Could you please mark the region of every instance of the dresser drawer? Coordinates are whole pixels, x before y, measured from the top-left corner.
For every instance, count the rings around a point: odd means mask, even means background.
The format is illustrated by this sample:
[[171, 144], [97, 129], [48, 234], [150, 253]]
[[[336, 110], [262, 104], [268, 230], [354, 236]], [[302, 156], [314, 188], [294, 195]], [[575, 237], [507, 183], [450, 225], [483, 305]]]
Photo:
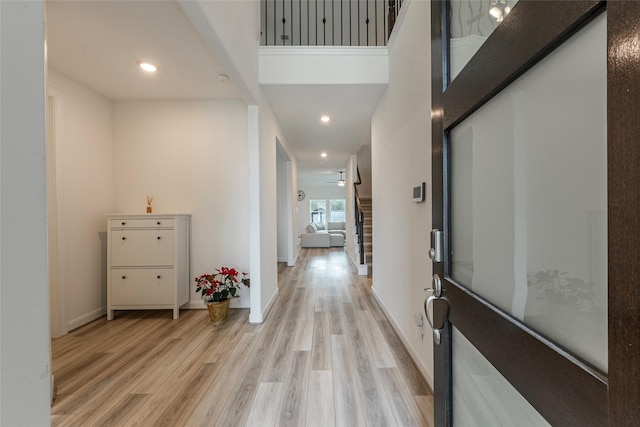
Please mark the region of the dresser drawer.
[[124, 218], [120, 219], [110, 219], [110, 227], [113, 228], [174, 228], [174, 218], [143, 218], [145, 219], [137, 218]]
[[174, 269], [111, 269], [110, 296], [112, 305], [151, 305], [172, 304], [175, 298], [174, 294], [175, 288], [173, 285], [174, 279]]
[[111, 234], [110, 251], [110, 262], [112, 267], [137, 266], [172, 266], [174, 261], [174, 234], [173, 230], [159, 230], [138, 229], [134, 230], [112, 230]]

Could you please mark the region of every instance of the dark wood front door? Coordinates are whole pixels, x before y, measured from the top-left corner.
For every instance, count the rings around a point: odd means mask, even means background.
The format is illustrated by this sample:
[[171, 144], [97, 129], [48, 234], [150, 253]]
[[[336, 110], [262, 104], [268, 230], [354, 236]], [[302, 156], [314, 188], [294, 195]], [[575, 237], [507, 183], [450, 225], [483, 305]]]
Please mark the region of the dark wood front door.
[[[456, 17], [456, 3], [432, 1], [432, 108], [433, 228], [443, 232], [440, 240], [435, 232], [431, 243], [441, 242], [443, 259], [433, 262], [434, 283], [440, 280], [442, 291], [428, 301], [428, 315], [440, 335], [435, 350], [435, 425], [514, 425], [603, 426], [640, 425], [640, 114], [640, 1], [521, 1], [517, 3], [465, 1], [463, 8], [480, 7], [467, 18]], [[482, 25], [489, 25], [487, 13], [495, 3], [508, 13], [465, 64], [451, 51], [483, 35]], [[464, 28], [477, 28], [474, 34], [465, 34]]]

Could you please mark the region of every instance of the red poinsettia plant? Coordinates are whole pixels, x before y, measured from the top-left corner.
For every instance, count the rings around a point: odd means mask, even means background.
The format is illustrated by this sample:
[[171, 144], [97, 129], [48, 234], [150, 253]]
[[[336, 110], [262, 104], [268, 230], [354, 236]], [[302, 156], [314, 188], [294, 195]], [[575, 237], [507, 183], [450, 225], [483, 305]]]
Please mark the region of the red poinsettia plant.
[[226, 300], [231, 297], [236, 297], [240, 284], [250, 287], [250, 280], [247, 273], [240, 273], [234, 268], [222, 267], [214, 269], [214, 273], [210, 274], [204, 274], [195, 278], [196, 286], [196, 291], [201, 293], [202, 299], [206, 302], [221, 302]]

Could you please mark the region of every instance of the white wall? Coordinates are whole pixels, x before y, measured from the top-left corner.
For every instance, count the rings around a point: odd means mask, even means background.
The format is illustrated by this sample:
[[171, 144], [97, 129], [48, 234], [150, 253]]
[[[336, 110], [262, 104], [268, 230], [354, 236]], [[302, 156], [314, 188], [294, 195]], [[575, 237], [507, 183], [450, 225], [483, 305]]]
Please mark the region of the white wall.
[[0, 2], [0, 248], [0, 426], [44, 426], [50, 424], [50, 376], [49, 309], [47, 261], [45, 145], [45, 116], [44, 7], [42, 0]]
[[[251, 223], [252, 241], [251, 245], [252, 257], [252, 268], [260, 272], [259, 284], [260, 288], [252, 298], [250, 321], [254, 323], [261, 323], [273, 304], [278, 294], [277, 271], [277, 232], [276, 228], [277, 220], [277, 148], [278, 142], [287, 155], [292, 161], [292, 177], [295, 178], [296, 165], [293, 154], [289, 148], [276, 119], [266, 99], [263, 99], [259, 106], [250, 106], [249, 120], [250, 124], [250, 151], [252, 196], [251, 197]], [[292, 200], [297, 189], [292, 186], [290, 196]], [[296, 252], [294, 258], [298, 256]]]
[[60, 226], [59, 233], [59, 278], [66, 286], [67, 323], [69, 331], [103, 315], [106, 311], [106, 221], [104, 214], [112, 211], [114, 206], [112, 136], [112, 105], [111, 101], [79, 83], [50, 68], [48, 74], [48, 86], [61, 96], [61, 140], [56, 140], [58, 159], [57, 200]]
[[261, 92], [258, 82], [258, 57], [257, 53], [260, 29], [260, 2], [255, 0], [209, 1], [211, 0], [177, 0], [207, 44], [240, 91], [248, 104], [259, 104], [261, 97]]
[[[248, 227], [251, 237], [249, 243], [252, 277], [250, 322], [260, 323], [277, 297], [277, 234], [276, 230], [277, 204], [276, 148], [276, 138], [280, 141], [292, 162], [291, 171], [293, 183], [296, 178], [296, 166], [295, 157], [289, 148], [268, 103], [264, 98], [258, 82], [258, 48], [260, 12], [260, 2], [254, 0], [240, 1], [203, 1], [177, 0], [203, 39], [231, 77], [248, 106], [248, 124], [247, 128], [249, 151], [249, 209], [250, 215]], [[297, 258], [297, 247], [291, 242], [292, 248], [290, 260]], [[291, 187], [291, 196], [295, 197], [296, 188]], [[291, 223], [292, 236], [295, 225]]]
[[[431, 106], [430, 77], [430, 2], [413, 1], [403, 4], [404, 18], [393, 37], [390, 49], [390, 78], [387, 91], [376, 109], [372, 122], [372, 178], [374, 266], [373, 291], [398, 330], [401, 337], [429, 382], [433, 385], [432, 337], [427, 329], [422, 340], [413, 316], [423, 312], [422, 302], [432, 274], [431, 263], [427, 256], [431, 223], [431, 199], [430, 112]], [[423, 181], [427, 183], [427, 202], [418, 204], [412, 202], [412, 187]]]
[[[153, 213], [192, 213], [191, 252], [191, 278], [221, 266], [234, 267], [242, 271], [249, 271], [249, 173], [247, 135], [247, 107], [243, 101], [123, 101], [114, 103], [114, 113], [115, 211], [126, 213], [145, 213], [147, 195], [153, 196]], [[240, 298], [232, 300], [232, 307], [249, 307], [249, 291], [241, 286]], [[192, 281], [190, 308], [204, 308]]]
[[[329, 210], [329, 199], [346, 199], [346, 189], [347, 185], [340, 187], [336, 185], [316, 187], [308, 186], [302, 186], [298, 187], [305, 192], [305, 199], [302, 201], [296, 201], [298, 209], [297, 216], [297, 235], [305, 233], [305, 228], [310, 222], [310, 199], [327, 199], [327, 209], [326, 213], [328, 216]], [[325, 215], [325, 221], [329, 220]]]
[[366, 47], [346, 46], [342, 47], [292, 46], [283, 47], [263, 46], [258, 49], [259, 59], [259, 80], [261, 84], [277, 85], [282, 84], [314, 84], [319, 85], [328, 84], [385, 85], [388, 81], [388, 55], [386, 47]]

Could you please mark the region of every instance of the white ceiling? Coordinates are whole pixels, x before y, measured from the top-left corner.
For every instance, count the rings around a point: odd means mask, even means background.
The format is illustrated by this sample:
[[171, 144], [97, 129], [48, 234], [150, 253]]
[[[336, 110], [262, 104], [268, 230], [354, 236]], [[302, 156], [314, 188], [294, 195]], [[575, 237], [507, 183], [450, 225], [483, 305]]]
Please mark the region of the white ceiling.
[[[239, 93], [231, 82], [221, 83], [216, 75], [225, 71], [201, 39], [176, 1], [156, 1], [144, 0], [128, 1], [116, 0], [64, 1], [54, 0], [46, 2], [47, 18], [47, 46], [48, 62], [51, 67], [80, 82], [112, 100], [177, 99], [240, 99]], [[158, 72], [151, 74], [143, 72], [137, 67], [138, 61], [148, 61], [158, 66]]]
[[[287, 138], [288, 142], [295, 147], [295, 153], [299, 168], [319, 168], [327, 170], [344, 170], [350, 155], [357, 153], [362, 145], [369, 145], [371, 137], [370, 121], [375, 107], [385, 89], [385, 85], [264, 85], [263, 89]], [[332, 118], [329, 123], [320, 123], [320, 118], [324, 113]], [[324, 151], [329, 155], [324, 159], [319, 156]]]
[[[221, 83], [216, 75], [226, 72], [196, 31], [178, 4], [172, 0], [138, 0], [134, 1], [114, 0], [48, 0], [47, 5], [47, 38], [48, 62], [51, 67], [91, 88], [112, 100], [177, 99], [242, 99], [232, 81]], [[337, 181], [340, 170], [344, 170], [350, 155], [357, 153], [360, 147], [370, 143], [370, 121], [373, 111], [384, 91], [384, 85], [270, 85], [263, 88], [284, 134], [298, 161], [300, 179], [311, 185], [324, 185], [331, 180]], [[137, 68], [138, 61], [148, 61], [158, 65], [158, 71], [153, 74], [145, 74]], [[326, 126], [318, 120], [322, 114], [329, 114], [333, 119]], [[329, 154], [325, 160], [319, 156], [324, 150]]]

